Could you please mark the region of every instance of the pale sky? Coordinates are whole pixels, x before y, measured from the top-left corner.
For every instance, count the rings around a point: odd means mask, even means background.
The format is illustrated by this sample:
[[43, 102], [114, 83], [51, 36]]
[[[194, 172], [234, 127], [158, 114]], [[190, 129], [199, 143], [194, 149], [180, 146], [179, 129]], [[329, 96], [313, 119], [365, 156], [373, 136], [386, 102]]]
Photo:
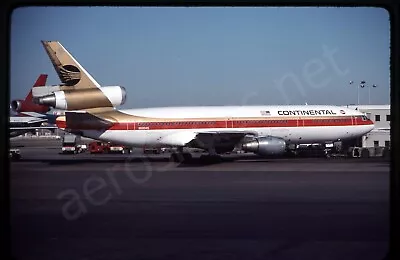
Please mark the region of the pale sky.
[[378, 85], [370, 90], [370, 104], [390, 104], [389, 58], [390, 54], [390, 27], [389, 14], [385, 9], [373, 8], [306, 8], [253, 7], [249, 8], [229, 7], [183, 7], [179, 8], [165, 7], [28, 7], [15, 10], [12, 16], [11, 39], [11, 99], [24, 98], [40, 73], [49, 74], [47, 85], [54, 85], [60, 82], [40, 41], [45, 40], [58, 40], [101, 85], [121, 85], [127, 89], [127, 100], [123, 108], [163, 106], [234, 105], [315, 104], [345, 105], [357, 103], [357, 86], [360, 81], [365, 80], [367, 87], [360, 89], [360, 104], [368, 104], [369, 86]]

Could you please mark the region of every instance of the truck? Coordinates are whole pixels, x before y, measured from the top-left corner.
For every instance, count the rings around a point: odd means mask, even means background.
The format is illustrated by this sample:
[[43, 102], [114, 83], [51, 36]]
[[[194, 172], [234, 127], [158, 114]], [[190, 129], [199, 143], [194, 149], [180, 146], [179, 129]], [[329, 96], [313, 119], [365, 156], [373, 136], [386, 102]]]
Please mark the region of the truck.
[[63, 136], [62, 143], [62, 153], [64, 154], [71, 153], [75, 154], [83, 152], [84, 150], [82, 147], [79, 143], [80, 139], [78, 136], [71, 134], [66, 134]]

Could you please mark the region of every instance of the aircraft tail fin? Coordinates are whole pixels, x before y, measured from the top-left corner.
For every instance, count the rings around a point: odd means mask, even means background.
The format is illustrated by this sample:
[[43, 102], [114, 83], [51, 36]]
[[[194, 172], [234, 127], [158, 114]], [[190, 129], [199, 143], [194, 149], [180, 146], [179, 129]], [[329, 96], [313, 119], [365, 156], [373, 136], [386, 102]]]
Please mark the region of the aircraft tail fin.
[[24, 100], [20, 99], [12, 100], [10, 104], [10, 109], [15, 112], [18, 113], [24, 112], [28, 112], [45, 113], [50, 110], [50, 107], [45, 105], [39, 105], [34, 103], [33, 100], [33, 92], [34, 90], [43, 86], [46, 85], [47, 78], [48, 74], [41, 74], [37, 79], [35, 83], [28, 93]]
[[100, 88], [100, 85], [96, 81], [78, 62], [58, 41], [41, 41], [61, 81], [64, 85], [69, 86], [69, 89], [81, 89]]
[[48, 106], [63, 110], [78, 110], [104, 107], [113, 108], [124, 103], [126, 98], [126, 90], [121, 86], [113, 86], [101, 87], [97, 82], [62, 45], [59, 41], [41, 41], [48, 56], [60, 79], [63, 84], [59, 86], [54, 86], [38, 88], [33, 91], [34, 103]]
[[46, 74], [40, 74], [33, 86], [30, 90], [25, 98], [24, 102], [32, 102], [32, 97], [33, 99], [32, 93], [32, 89], [36, 87], [45, 86], [46, 84], [47, 79], [48, 75]]

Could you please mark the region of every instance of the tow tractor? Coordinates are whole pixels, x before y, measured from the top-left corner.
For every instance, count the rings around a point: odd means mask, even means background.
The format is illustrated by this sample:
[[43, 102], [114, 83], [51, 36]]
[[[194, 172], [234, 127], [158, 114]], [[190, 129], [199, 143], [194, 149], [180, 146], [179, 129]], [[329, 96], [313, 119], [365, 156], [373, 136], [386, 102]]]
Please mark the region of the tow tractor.
[[10, 148], [9, 151], [9, 159], [12, 160], [17, 160], [21, 159], [21, 157], [20, 150], [16, 148]]
[[90, 153], [122, 153], [120, 154], [130, 153], [130, 149], [129, 148], [124, 146], [124, 145], [113, 144], [104, 142], [96, 141], [94, 141], [89, 144], [89, 149]]
[[143, 147], [143, 154], [160, 154], [162, 150], [160, 149], [162, 148], [148, 147]]
[[113, 144], [109, 144], [109, 153], [122, 153], [120, 154], [130, 153], [130, 149], [129, 149], [126, 147], [122, 145]]

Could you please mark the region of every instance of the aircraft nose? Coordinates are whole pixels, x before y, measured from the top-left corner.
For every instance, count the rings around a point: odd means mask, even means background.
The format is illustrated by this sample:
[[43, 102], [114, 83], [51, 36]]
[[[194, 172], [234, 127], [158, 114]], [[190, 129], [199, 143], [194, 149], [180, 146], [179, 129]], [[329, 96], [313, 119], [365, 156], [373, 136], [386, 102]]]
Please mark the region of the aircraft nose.
[[371, 120], [369, 120], [368, 124], [369, 122], [369, 129], [370, 131], [374, 129], [375, 127], [375, 125], [373, 121]]
[[369, 123], [373, 126], [374, 126], [374, 122], [371, 120], [369, 120]]

